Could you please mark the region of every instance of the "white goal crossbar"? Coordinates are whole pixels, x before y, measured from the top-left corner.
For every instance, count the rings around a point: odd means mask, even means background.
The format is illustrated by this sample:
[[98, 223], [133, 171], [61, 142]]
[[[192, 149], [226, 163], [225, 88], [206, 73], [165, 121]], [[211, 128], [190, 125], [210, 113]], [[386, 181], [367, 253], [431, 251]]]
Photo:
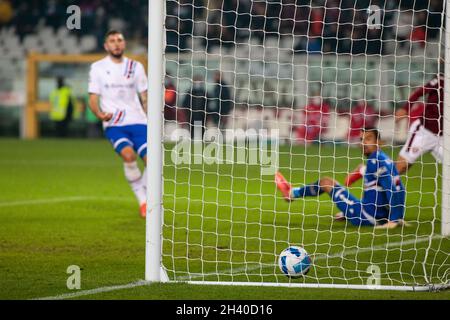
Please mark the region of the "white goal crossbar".
[[[164, 219], [163, 196], [163, 161], [164, 155], [163, 134], [164, 118], [163, 114], [164, 106], [165, 48], [165, 10], [166, 0], [153, 0], [149, 2], [148, 49], [148, 133], [147, 138], [148, 148], [147, 166], [148, 170], [147, 191], [146, 243], [145, 256], [145, 281], [154, 282], [185, 282], [195, 285], [226, 285], [249, 286], [267, 286], [293, 288], [321, 288], [344, 289], [369, 289], [415, 291], [430, 291], [450, 288], [450, 283], [419, 285], [379, 285], [373, 286], [354, 284], [328, 283], [298, 283], [292, 282], [284, 283], [278, 282], [232, 281], [194, 281], [187, 278], [181, 281], [177, 278], [170, 280], [162, 261], [163, 253], [163, 227]], [[446, 25], [445, 32], [445, 66], [444, 149], [444, 161], [442, 165], [443, 176], [442, 180], [441, 229], [441, 237], [445, 238], [450, 236], [450, 129], [450, 76], [450, 33], [448, 29], [450, 25], [450, 0], [445, 0], [445, 19]]]

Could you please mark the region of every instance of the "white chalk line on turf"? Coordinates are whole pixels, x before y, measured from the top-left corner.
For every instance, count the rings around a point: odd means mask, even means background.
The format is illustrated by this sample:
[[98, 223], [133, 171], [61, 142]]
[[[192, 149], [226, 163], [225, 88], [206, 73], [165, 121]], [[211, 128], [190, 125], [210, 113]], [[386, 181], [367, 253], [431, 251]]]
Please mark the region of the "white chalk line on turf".
[[[425, 236], [418, 239], [412, 239], [404, 241], [394, 242], [387, 243], [387, 244], [364, 248], [345, 250], [339, 253], [329, 255], [323, 254], [319, 255], [314, 258], [314, 261], [343, 257], [355, 254], [387, 249], [394, 247], [411, 245], [443, 238], [441, 235], [436, 234], [432, 236]], [[61, 300], [96, 294], [144, 286], [152, 284], [143, 280], [138, 281], [122, 285], [111, 286], [103, 287], [58, 295], [32, 299], [33, 300]], [[187, 276], [177, 277], [177, 281], [183, 282], [215, 275], [219, 274], [228, 275], [234, 275], [245, 271], [249, 272], [262, 268], [274, 267], [268, 263], [267, 265], [252, 265], [248, 267], [232, 268], [225, 271], [221, 271], [212, 273], [198, 274], [194, 274]]]
[[130, 201], [133, 199], [129, 198], [105, 197], [83, 196], [74, 196], [72, 197], [51, 198], [43, 199], [37, 199], [25, 200], [5, 202], [0, 202], [0, 207], [9, 207], [25, 205], [35, 205], [46, 204], [59, 203], [70, 202], [89, 201], [93, 201], [97, 200], [102, 201]]

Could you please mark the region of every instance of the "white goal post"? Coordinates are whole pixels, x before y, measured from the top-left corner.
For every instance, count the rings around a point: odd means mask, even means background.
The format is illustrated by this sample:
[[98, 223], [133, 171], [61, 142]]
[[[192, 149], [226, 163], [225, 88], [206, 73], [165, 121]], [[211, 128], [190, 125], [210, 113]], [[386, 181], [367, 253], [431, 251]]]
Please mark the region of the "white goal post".
[[[145, 250], [145, 280], [151, 282], [183, 282], [198, 284], [320, 288], [369, 289], [420, 291], [445, 289], [450, 287], [450, 65], [450, 0], [444, 0], [441, 25], [434, 48], [439, 52], [434, 60], [445, 56], [443, 155], [442, 168], [430, 154], [419, 158], [411, 171], [401, 175], [406, 189], [406, 219], [411, 226], [382, 231], [333, 221], [332, 216], [337, 210], [327, 195], [287, 204], [283, 202], [272, 178], [278, 168], [297, 186], [312, 182], [325, 174], [342, 180], [355, 163], [365, 159], [347, 139], [351, 110], [337, 111], [357, 99], [375, 101], [378, 110], [376, 123], [385, 142], [383, 148], [394, 161], [407, 136], [407, 124], [400, 128], [391, 114], [383, 114], [379, 110], [404, 102], [415, 88], [426, 83], [440, 66], [427, 56], [427, 42], [422, 56], [416, 56], [414, 45], [404, 51], [397, 51], [399, 44], [407, 41], [398, 37], [389, 42], [394, 47], [385, 55], [378, 53], [370, 57], [365, 54], [326, 55], [320, 47], [317, 57], [311, 53], [295, 54], [295, 46], [302, 46], [284, 28], [267, 29], [257, 30], [263, 37], [254, 42], [251, 20], [264, 15], [250, 3], [250, 25], [239, 25], [247, 34], [242, 37], [223, 40], [227, 27], [215, 17], [231, 9], [210, 7], [211, 1], [151, 0], [148, 13], [148, 128], [146, 245]], [[199, 135], [191, 133], [196, 127], [190, 123], [191, 111], [186, 118], [165, 120], [165, 79], [168, 73], [175, 84], [177, 96], [174, 108], [187, 111], [184, 102], [195, 82], [204, 82], [206, 101], [215, 100], [209, 94], [214, 88], [212, 79], [219, 70], [227, 85], [221, 83], [217, 103], [222, 104], [222, 87], [229, 86], [231, 94], [225, 99], [234, 105], [225, 126], [214, 124], [214, 114], [223, 117], [220, 111], [213, 111], [211, 117], [196, 125], [204, 128]], [[312, 269], [306, 276], [297, 279], [285, 277], [278, 268], [277, 258], [281, 250], [291, 245], [303, 245], [312, 258]], [[300, 111], [315, 95], [330, 102], [330, 111], [319, 110], [324, 133], [312, 138], [312, 143], [299, 142], [299, 127], [306, 126], [307, 111]], [[189, 18], [174, 15], [189, 7], [191, 30], [179, 30], [174, 52], [166, 53], [167, 4], [175, 5], [179, 11], [170, 12], [170, 17], [180, 25]], [[325, 12], [327, 0], [312, 1]], [[390, 8], [399, 23], [401, 8]], [[208, 34], [208, 27], [219, 25], [219, 31]], [[354, 187], [350, 190], [359, 198], [362, 189]], [[312, 50], [308, 41], [301, 50]], [[199, 10], [199, 21], [194, 20], [195, 10]], [[218, 41], [213, 45], [209, 44], [209, 36]], [[268, 3], [283, 5], [283, 1], [268, 1]], [[281, 8], [277, 20], [284, 19]], [[235, 17], [243, 16], [236, 8]], [[187, 34], [187, 44], [180, 43]], [[271, 160], [275, 155], [276, 167]]]
[[162, 280], [161, 268], [162, 226], [163, 211], [162, 204], [163, 172], [162, 174], [163, 162], [162, 134], [163, 126], [163, 110], [164, 104], [163, 100], [164, 54], [164, 21], [165, 17], [164, 12], [164, 0], [149, 1], [148, 63], [148, 98], [147, 113], [148, 121], [147, 144], [148, 152], [151, 156], [147, 157], [148, 178], [147, 185], [146, 245], [145, 260], [145, 281], [158, 282]]

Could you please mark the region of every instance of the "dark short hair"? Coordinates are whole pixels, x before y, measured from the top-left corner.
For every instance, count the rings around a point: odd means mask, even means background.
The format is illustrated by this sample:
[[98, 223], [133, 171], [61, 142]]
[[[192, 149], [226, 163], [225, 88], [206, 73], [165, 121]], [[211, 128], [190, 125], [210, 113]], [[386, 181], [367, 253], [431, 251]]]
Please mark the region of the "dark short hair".
[[370, 132], [374, 134], [377, 140], [380, 140], [380, 132], [377, 128], [373, 127], [366, 127], [361, 130], [364, 132]]
[[118, 34], [122, 34], [123, 36], [123, 33], [117, 30], [112, 29], [114, 30], [110, 30], [105, 34], [104, 38], [104, 42], [106, 42], [106, 40], [107, 40], [109, 36]]

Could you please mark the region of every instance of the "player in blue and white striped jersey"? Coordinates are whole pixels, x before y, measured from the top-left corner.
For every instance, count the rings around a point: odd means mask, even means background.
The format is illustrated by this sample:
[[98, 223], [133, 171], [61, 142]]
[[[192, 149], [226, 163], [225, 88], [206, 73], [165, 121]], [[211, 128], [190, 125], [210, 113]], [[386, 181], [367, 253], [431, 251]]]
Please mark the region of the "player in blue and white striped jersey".
[[334, 202], [341, 212], [336, 215], [335, 220], [347, 220], [356, 226], [365, 225], [372, 225], [381, 228], [394, 228], [404, 223], [405, 205], [405, 189], [402, 183], [394, 163], [379, 147], [380, 134], [378, 130], [374, 128], [363, 129], [361, 134], [362, 148], [364, 153], [367, 158], [367, 166], [364, 177], [364, 192], [361, 200], [352, 195], [348, 190], [333, 179], [328, 177], [321, 178], [317, 182], [293, 189], [279, 171], [276, 175], [275, 179], [278, 189], [282, 192], [285, 199], [289, 201], [298, 198], [309, 196], [318, 196], [324, 192], [329, 194]]
[[89, 84], [88, 88], [90, 99], [89, 106], [94, 114], [102, 121], [105, 135], [117, 153], [123, 159], [125, 176], [139, 203], [141, 216], [146, 217], [146, 169], [142, 174], [137, 163], [138, 155], [146, 164], [147, 150], [147, 120], [146, 116], [147, 98], [147, 78], [142, 64], [124, 56], [126, 45], [123, 35], [118, 31], [113, 30], [106, 33], [104, 47], [108, 54], [106, 57], [92, 64], [89, 75]]

